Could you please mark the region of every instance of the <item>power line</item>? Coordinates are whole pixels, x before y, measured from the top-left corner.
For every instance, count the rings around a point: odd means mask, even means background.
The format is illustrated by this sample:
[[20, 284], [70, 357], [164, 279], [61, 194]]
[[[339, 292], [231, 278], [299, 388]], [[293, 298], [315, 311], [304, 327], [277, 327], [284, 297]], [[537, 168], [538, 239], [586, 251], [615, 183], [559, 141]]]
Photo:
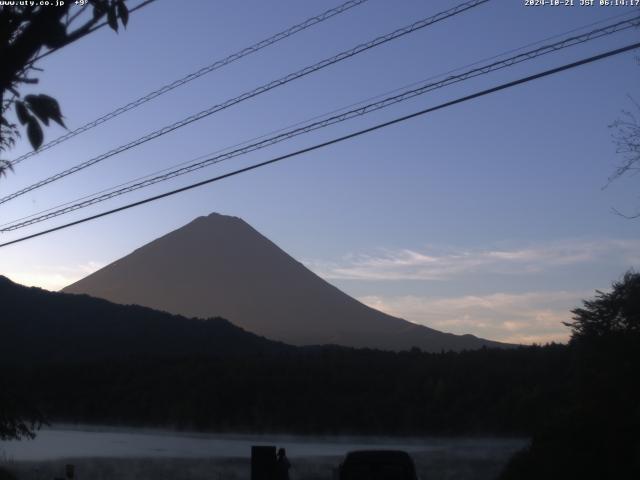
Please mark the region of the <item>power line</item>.
[[636, 17], [612, 24], [580, 35], [567, 38], [555, 43], [522, 53], [506, 59], [473, 69], [458, 75], [450, 76], [440, 81], [425, 84], [379, 101], [293, 129], [225, 153], [200, 161], [192, 160], [188, 166], [184, 166], [136, 183], [129, 182], [128, 186], [121, 188], [116, 187], [83, 198], [76, 203], [70, 202], [57, 209], [53, 208], [46, 211], [41, 215], [35, 214], [26, 219], [20, 219], [0, 225], [0, 233], [16, 230], [114, 198], [218, 163], [288, 140], [296, 136], [307, 133], [388, 107], [434, 90], [518, 64], [559, 50], [580, 44], [631, 28], [640, 24], [640, 16]]
[[256, 164], [170, 191], [91, 216], [0, 244], [3, 247], [70, 227], [151, 202], [237, 175], [290, 158], [319, 149], [350, 139], [445, 108], [522, 84], [614, 56], [640, 47], [640, 41], [623, 47], [554, 68], [509, 82], [450, 101], [403, 116], [318, 144]]
[[[226, 57], [187, 75], [171, 83], [165, 85], [137, 99], [67, 133], [43, 145], [37, 150], [33, 150], [24, 154], [12, 161], [12, 165], [16, 165], [22, 161], [96, 127], [126, 112], [136, 108], [159, 96], [238, 60], [296, 34], [306, 29], [323, 22], [352, 8], [368, 1], [369, 0], [350, 0], [340, 5], [310, 18], [302, 22]], [[55, 51], [51, 49], [47, 54]], [[37, 60], [45, 55], [41, 55]]]
[[471, 0], [450, 9], [431, 16], [360, 45], [329, 58], [273, 81], [195, 114], [137, 139], [77, 165], [8, 195], [0, 199], [0, 205], [17, 197], [65, 177], [146, 142], [154, 139], [244, 101], [339, 62], [386, 43], [478, 6], [491, 0]]

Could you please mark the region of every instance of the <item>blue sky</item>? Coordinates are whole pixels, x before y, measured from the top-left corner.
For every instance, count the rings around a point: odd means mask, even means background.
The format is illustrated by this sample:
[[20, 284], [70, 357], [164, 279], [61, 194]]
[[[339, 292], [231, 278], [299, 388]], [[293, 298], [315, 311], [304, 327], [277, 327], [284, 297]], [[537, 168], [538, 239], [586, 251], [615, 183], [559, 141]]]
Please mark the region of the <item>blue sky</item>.
[[[632, 105], [627, 96], [640, 97], [640, 68], [632, 52], [443, 110], [285, 162], [61, 232], [0, 249], [0, 272], [22, 283], [56, 290], [167, 232], [213, 211], [240, 217], [321, 276], [370, 306], [441, 330], [525, 343], [566, 340], [569, 310], [640, 263], [640, 223], [612, 214], [611, 207], [633, 214], [640, 205], [637, 178], [624, 178], [602, 190], [620, 157], [616, 156], [608, 125]], [[3, 223], [386, 92], [609, 17], [633, 12], [632, 7], [527, 7], [517, 0], [496, 0], [250, 100], [3, 205], [0, 216]], [[54, 95], [60, 102], [69, 127], [75, 128], [146, 93], [334, 6], [340, 1], [158, 1], [131, 16], [129, 28], [117, 35], [105, 28], [45, 59], [36, 92]], [[356, 45], [456, 5], [455, 1], [371, 0], [361, 6], [193, 82], [85, 134], [18, 164], [14, 173], [0, 180], [0, 192], [4, 195], [201, 110]], [[58, 219], [2, 236], [3, 241], [244, 166], [519, 77], [639, 40], [640, 32], [634, 29], [430, 93], [396, 106], [277, 145]], [[6, 156], [14, 158], [30, 149], [25, 140]], [[65, 132], [55, 126], [45, 132], [48, 140]]]

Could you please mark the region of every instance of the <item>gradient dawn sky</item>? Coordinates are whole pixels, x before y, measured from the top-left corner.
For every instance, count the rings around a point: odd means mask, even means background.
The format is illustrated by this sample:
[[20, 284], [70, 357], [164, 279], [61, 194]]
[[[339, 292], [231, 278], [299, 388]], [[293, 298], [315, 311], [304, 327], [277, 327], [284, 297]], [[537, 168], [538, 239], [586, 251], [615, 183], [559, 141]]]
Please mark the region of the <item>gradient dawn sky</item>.
[[[621, 158], [615, 151], [608, 126], [640, 96], [640, 69], [637, 50], [445, 109], [299, 157], [86, 224], [0, 249], [0, 273], [24, 284], [57, 290], [201, 215], [216, 212], [238, 216], [325, 279], [372, 307], [441, 330], [521, 343], [566, 341], [569, 310], [640, 263], [640, 220], [628, 220], [612, 212], [612, 208], [634, 214], [640, 207], [639, 177], [624, 178], [602, 189]], [[523, 0], [495, 0], [254, 98], [0, 206], [1, 224], [19, 218], [419, 81], [579, 28], [584, 32], [640, 12], [632, 7], [555, 6], [526, 7]], [[117, 34], [106, 28], [42, 60], [41, 84], [32, 90], [59, 99], [69, 128], [75, 128], [161, 86], [332, 7], [341, 1], [159, 0], [132, 15], [128, 29]], [[358, 7], [188, 84], [108, 123], [23, 162], [0, 183], [2, 196], [187, 116], [373, 38], [456, 5], [459, 1], [371, 0]], [[424, 95], [396, 106], [307, 135], [51, 221], [0, 236], [6, 241], [323, 141], [504, 82], [640, 40], [640, 30], [635, 28]], [[30, 149], [24, 139], [7, 155], [11, 160]], [[46, 130], [47, 141], [65, 132], [61, 127]]]

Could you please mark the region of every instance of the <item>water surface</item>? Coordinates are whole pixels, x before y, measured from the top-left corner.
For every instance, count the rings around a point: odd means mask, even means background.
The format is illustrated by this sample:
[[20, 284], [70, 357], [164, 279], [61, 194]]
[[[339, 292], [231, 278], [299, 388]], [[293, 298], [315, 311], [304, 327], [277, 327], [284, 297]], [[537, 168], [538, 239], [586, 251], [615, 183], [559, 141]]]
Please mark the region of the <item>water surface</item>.
[[488, 457], [495, 456], [502, 457], [524, 446], [526, 440], [485, 437], [473, 438], [446, 438], [436, 437], [418, 438], [360, 437], [325, 437], [270, 435], [204, 434], [145, 429], [135, 429], [89, 426], [56, 425], [39, 431], [35, 440], [0, 442], [0, 458], [17, 461], [49, 460], [67, 458], [99, 457], [122, 458], [128, 457], [145, 458], [248, 458], [252, 445], [273, 445], [286, 447], [289, 457], [342, 457], [347, 451], [363, 449], [400, 449], [413, 453], [424, 452]]

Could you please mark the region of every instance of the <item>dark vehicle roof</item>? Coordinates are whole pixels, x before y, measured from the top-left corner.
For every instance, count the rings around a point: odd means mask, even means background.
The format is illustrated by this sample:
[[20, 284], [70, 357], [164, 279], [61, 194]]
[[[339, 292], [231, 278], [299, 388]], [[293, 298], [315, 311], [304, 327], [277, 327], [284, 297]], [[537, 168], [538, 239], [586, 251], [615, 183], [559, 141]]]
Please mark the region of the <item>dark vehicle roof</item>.
[[408, 452], [397, 450], [364, 450], [348, 452], [340, 470], [340, 480], [415, 480], [417, 478], [413, 461]]

